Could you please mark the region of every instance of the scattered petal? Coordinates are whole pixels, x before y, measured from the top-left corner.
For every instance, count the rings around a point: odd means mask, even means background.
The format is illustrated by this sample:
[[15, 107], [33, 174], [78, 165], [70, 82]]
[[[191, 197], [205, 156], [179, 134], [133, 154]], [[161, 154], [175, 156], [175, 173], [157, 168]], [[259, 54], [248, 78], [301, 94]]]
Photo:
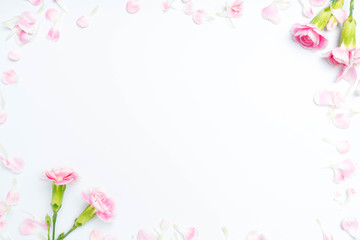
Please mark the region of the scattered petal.
[[244, 5], [243, 7], [243, 1], [239, 0], [235, 0], [230, 6], [228, 10], [228, 15], [229, 13], [230, 17], [234, 18], [238, 18], [242, 16], [243, 14]]
[[270, 21], [274, 24], [279, 24], [281, 20], [280, 16], [279, 15], [279, 11], [278, 6], [274, 3], [273, 3], [263, 8], [261, 14], [263, 18]]
[[326, 106], [338, 108], [342, 106], [344, 103], [344, 99], [340, 92], [335, 91], [321, 90], [316, 93], [314, 97], [314, 101], [317, 105], [322, 106]]
[[21, 173], [24, 167], [24, 161], [20, 158], [8, 158], [0, 157], [0, 161], [1, 161], [3, 165], [11, 170], [15, 173]]
[[16, 182], [15, 180], [12, 188], [8, 193], [6, 198], [6, 202], [8, 206], [13, 206], [17, 205], [20, 199], [20, 194], [18, 190], [17, 189]]
[[342, 171], [345, 178], [347, 178], [351, 177], [351, 175], [355, 172], [356, 168], [354, 164], [351, 160], [348, 159], [343, 161], [339, 164], [339, 167]]
[[59, 40], [60, 34], [59, 29], [55, 28], [51, 27], [53, 28], [50, 28], [47, 34], [47, 38], [50, 40], [54, 42], [57, 42]]
[[128, 13], [133, 14], [137, 13], [140, 9], [140, 5], [139, 5], [137, 0], [131, 0], [129, 1], [128, 1], [126, 5], [126, 9]]
[[21, 223], [20, 228], [20, 233], [24, 235], [31, 235], [35, 233], [36, 233], [37, 227], [37, 225], [35, 221], [31, 219], [26, 219]]
[[91, 17], [87, 16], [82, 16], [76, 20], [78, 21], [76, 22], [78, 26], [82, 28], [86, 28], [90, 25]]
[[337, 151], [341, 154], [344, 154], [350, 151], [351, 147], [350, 143], [348, 142], [350, 141], [342, 141], [337, 143], [336, 142], [336, 147]]
[[345, 179], [344, 175], [342, 170], [337, 168], [333, 168], [334, 173], [333, 182], [337, 184], [343, 182]]
[[312, 6], [319, 7], [324, 5], [327, 1], [328, 0], [309, 0], [309, 2]]
[[254, 232], [250, 232], [246, 237], [245, 240], [265, 240], [265, 239], [264, 235], [256, 231], [252, 231]]
[[41, 1], [43, 0], [29, 0], [30, 3], [36, 6], [41, 4]]
[[353, 67], [344, 67], [340, 73], [338, 74], [336, 82], [343, 80], [345, 80], [349, 82], [350, 84], [354, 84], [356, 81], [357, 77], [357, 73], [355, 68]]
[[45, 14], [46, 19], [54, 23], [55, 22], [59, 19], [59, 12], [55, 9], [51, 8], [47, 10]]
[[162, 10], [165, 12], [171, 9], [172, 5], [172, 3], [175, 1], [173, 0], [166, 0], [162, 2]]
[[181, 234], [183, 238], [183, 240], [193, 240], [197, 239], [198, 232], [197, 231], [195, 228], [191, 227], [191, 228], [182, 229], [178, 229], [177, 227], [177, 229]]
[[94, 230], [90, 233], [90, 240], [104, 240], [104, 236], [101, 232]]
[[21, 52], [20, 48], [17, 48], [13, 50], [8, 53], [8, 58], [13, 61], [17, 61], [20, 60], [20, 56]]
[[197, 24], [199, 25], [204, 23], [204, 22], [208, 20], [208, 16], [206, 12], [203, 10], [196, 10], [193, 14], [193, 21]]
[[16, 83], [18, 81], [18, 77], [17, 73], [13, 70], [8, 70], [6, 71], [5, 71], [2, 78], [2, 82], [7, 85], [10, 85]]
[[350, 235], [354, 237], [355, 236], [359, 226], [357, 219], [353, 218], [347, 218], [343, 220], [342, 219], [341, 225], [342, 229], [348, 233]]
[[143, 229], [139, 231], [137, 235], [137, 240], [157, 240], [157, 238], [154, 232], [147, 230]]
[[36, 21], [36, 15], [32, 13], [28, 12], [23, 12], [18, 20], [16, 24], [20, 29], [27, 33], [31, 34], [35, 31]]
[[334, 115], [332, 119], [335, 127], [339, 128], [340, 129], [345, 129], [349, 128], [351, 120], [350, 115], [350, 114], [343, 113], [339, 113], [335, 115]]
[[193, 3], [191, 2], [189, 2], [185, 4], [184, 7], [183, 12], [187, 15], [193, 15], [194, 11]]

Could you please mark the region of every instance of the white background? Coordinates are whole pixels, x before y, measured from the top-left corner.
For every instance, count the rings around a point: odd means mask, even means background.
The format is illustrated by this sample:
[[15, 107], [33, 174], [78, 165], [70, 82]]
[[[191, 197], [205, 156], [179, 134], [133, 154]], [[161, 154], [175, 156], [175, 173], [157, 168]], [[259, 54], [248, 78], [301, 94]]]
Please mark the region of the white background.
[[[359, 127], [357, 115], [348, 131], [335, 129], [326, 116], [327, 110], [313, 104], [313, 95], [318, 89], [332, 86], [339, 69], [332, 67], [323, 59], [321, 54], [305, 50], [291, 40], [289, 31], [293, 23], [310, 21], [302, 17], [300, 4], [296, 0], [291, 8], [281, 13], [284, 21], [276, 26], [261, 18], [261, 11], [270, 1], [246, 1], [244, 16], [234, 20], [235, 30], [226, 19], [220, 18], [200, 26], [193, 23], [192, 18], [178, 11], [161, 12], [161, 1], [141, 1], [142, 10], [134, 16], [125, 12], [125, 1], [110, 1], [80, 0], [65, 2], [71, 11], [62, 18], [60, 42], [54, 43], [44, 37], [51, 24], [44, 19], [43, 13], [39, 16], [40, 28], [36, 38], [23, 49], [22, 59], [16, 63], [9, 61], [5, 55], [16, 46], [14, 39], [0, 43], [0, 71], [14, 69], [20, 76], [19, 84], [9, 86], [0, 86], [6, 100], [7, 122], [0, 127], [0, 141], [13, 157], [22, 157], [26, 163], [24, 173], [17, 176], [3, 168], [0, 175], [0, 196], [5, 197], [13, 179], [17, 177], [22, 198], [18, 207], [9, 215], [10, 233], [14, 239], [23, 239], [18, 232], [18, 224], [27, 216], [23, 210], [41, 217], [50, 212], [51, 183], [42, 180], [44, 169], [66, 166], [76, 169], [82, 177], [77, 184], [69, 185], [59, 217], [58, 232], [67, 230], [85, 205], [79, 193], [99, 186], [117, 201], [117, 216], [111, 225], [97, 219], [70, 235], [69, 239], [87, 239], [89, 232], [94, 229], [128, 239], [140, 229], [155, 227], [164, 218], [183, 226], [195, 226], [199, 231], [199, 239], [223, 239], [221, 227], [226, 226], [232, 239], [243, 239], [250, 230], [260, 230], [268, 239], [285, 240], [322, 239], [321, 231], [315, 220], [320, 219], [336, 239], [348, 239], [347, 235], [340, 230], [339, 223], [345, 217], [359, 213], [358, 197], [345, 209], [332, 200], [336, 187], [332, 182], [332, 171], [320, 168], [334, 162], [359, 156]], [[0, 21], [12, 18], [26, 10], [35, 12], [37, 8], [22, 0], [0, 0]], [[322, 141], [323, 136], [338, 140], [350, 140], [353, 147], [348, 156], [340, 156], [333, 147]], [[97, 4], [100, 8], [89, 28], [81, 30], [75, 23], [78, 17], [91, 11]], [[222, 10], [223, 1], [194, 1], [197, 7], [212, 13]], [[330, 34], [330, 49], [338, 44], [338, 30]], [[46, 8], [58, 8], [51, 0], [45, 0]], [[6, 39], [9, 30], [1, 28], [0, 39]]]

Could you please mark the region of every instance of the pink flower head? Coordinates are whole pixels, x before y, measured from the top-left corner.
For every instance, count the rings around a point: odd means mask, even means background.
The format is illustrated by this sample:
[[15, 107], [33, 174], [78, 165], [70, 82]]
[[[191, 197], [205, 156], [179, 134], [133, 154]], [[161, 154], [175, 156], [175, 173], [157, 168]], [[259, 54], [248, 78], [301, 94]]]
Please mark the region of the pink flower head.
[[78, 177], [77, 173], [72, 170], [73, 169], [67, 168], [61, 168], [59, 169], [52, 169], [45, 172], [46, 177], [50, 180], [56, 185], [64, 185], [76, 180]]
[[85, 201], [87, 202], [95, 208], [97, 216], [102, 220], [106, 222], [109, 222], [115, 215], [115, 201], [105, 195], [105, 193], [104, 193], [98, 189], [95, 189], [90, 192], [90, 196], [84, 193], [82, 194]]
[[242, 16], [243, 12], [243, 1], [239, 0], [235, 0], [230, 6], [228, 10], [228, 12], [230, 16], [230, 17], [234, 18], [238, 18]]
[[36, 22], [36, 18], [35, 14], [28, 12], [23, 12], [16, 24], [17, 28], [18, 27], [25, 32], [28, 33], [32, 34], [35, 30]]
[[317, 105], [322, 106], [327, 106], [337, 108], [341, 107], [344, 103], [344, 98], [340, 92], [336, 91], [333, 91], [323, 90], [317, 92], [314, 97], [314, 101]]
[[41, 4], [41, 0], [29, 0], [30, 3], [36, 6]]
[[292, 28], [291, 32], [293, 36], [293, 40], [295, 41], [305, 48], [315, 50], [319, 50], [325, 48], [328, 42], [327, 38], [321, 30], [319, 30], [317, 26], [310, 24], [304, 24], [306, 25], [298, 24], [294, 24]]
[[347, 49], [344, 47], [338, 47], [334, 49], [328, 52], [327, 52], [326, 56], [327, 56], [329, 61], [332, 65], [339, 66], [355, 66], [359, 64], [360, 62], [360, 49], [355, 49], [357, 48], [351, 49]]

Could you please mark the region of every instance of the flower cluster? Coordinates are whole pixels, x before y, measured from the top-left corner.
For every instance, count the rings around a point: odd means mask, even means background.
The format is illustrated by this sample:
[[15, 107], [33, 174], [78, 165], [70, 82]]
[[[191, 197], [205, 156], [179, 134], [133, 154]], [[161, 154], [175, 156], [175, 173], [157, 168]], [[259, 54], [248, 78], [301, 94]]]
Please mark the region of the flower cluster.
[[21, 233], [25, 235], [31, 235], [37, 232], [40, 236], [44, 236], [39, 233], [39, 227], [45, 228], [47, 231], [47, 239], [58, 240], [64, 239], [72, 232], [76, 229], [82, 226], [96, 216], [105, 221], [108, 222], [115, 216], [115, 202], [101, 191], [97, 189], [90, 191], [90, 195], [83, 194], [84, 199], [88, 204], [81, 214], [76, 218], [72, 226], [68, 232], [62, 233], [55, 239], [56, 230], [55, 232], [56, 227], [57, 215], [62, 206], [63, 198], [67, 185], [77, 180], [78, 176], [76, 172], [69, 168], [60, 168], [58, 169], [52, 169], [45, 172], [45, 176], [52, 182], [52, 193], [51, 206], [53, 213], [52, 219], [49, 215], [46, 216], [45, 221], [40, 221], [33, 217], [32, 219], [25, 219], [21, 225], [20, 228]]

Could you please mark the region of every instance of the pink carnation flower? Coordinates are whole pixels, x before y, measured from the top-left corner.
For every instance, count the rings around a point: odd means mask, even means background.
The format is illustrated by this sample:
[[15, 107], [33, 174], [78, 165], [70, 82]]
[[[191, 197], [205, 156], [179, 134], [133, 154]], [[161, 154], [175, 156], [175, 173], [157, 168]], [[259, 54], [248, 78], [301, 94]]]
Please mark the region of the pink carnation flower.
[[90, 192], [90, 196], [84, 193], [82, 194], [85, 201], [87, 202], [95, 208], [97, 216], [102, 220], [106, 222], [109, 222], [115, 215], [115, 201], [105, 195], [105, 193], [104, 193], [98, 189], [95, 189]]
[[355, 66], [359, 64], [360, 62], [360, 49], [355, 49], [357, 48], [351, 49], [347, 49], [343, 47], [338, 47], [334, 49], [328, 52], [327, 52], [326, 56], [327, 56], [329, 61], [332, 65], [349, 66]]
[[77, 173], [72, 170], [73, 169], [67, 168], [61, 168], [59, 169], [52, 169], [45, 172], [45, 174], [48, 179], [53, 181], [55, 185], [65, 185], [71, 182], [76, 180], [78, 177]]
[[291, 32], [293, 36], [293, 39], [305, 48], [314, 50], [318, 50], [322, 49], [326, 47], [328, 41], [326, 37], [322, 31], [318, 29], [319, 28], [314, 25], [310, 24], [301, 25], [303, 24], [294, 24], [292, 29]]

